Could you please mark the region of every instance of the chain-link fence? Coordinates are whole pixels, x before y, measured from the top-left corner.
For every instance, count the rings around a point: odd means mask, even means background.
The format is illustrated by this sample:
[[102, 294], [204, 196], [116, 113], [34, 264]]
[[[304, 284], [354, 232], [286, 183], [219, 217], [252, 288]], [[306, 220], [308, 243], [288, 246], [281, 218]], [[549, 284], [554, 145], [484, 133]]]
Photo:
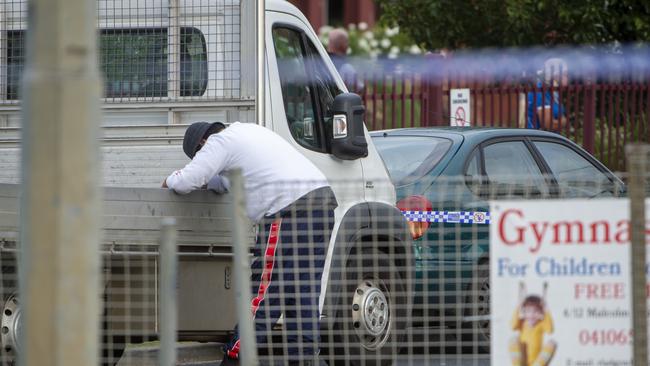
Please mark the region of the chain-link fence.
[[[565, 321], [575, 321], [581, 328], [575, 348], [562, 342], [550, 357], [550, 365], [567, 356], [583, 357], [591, 342], [590, 324], [610, 315], [627, 331], [631, 315], [628, 277], [619, 277], [626, 295], [613, 305], [592, 304], [598, 309], [577, 306], [579, 298], [561, 299], [556, 291], [570, 278], [550, 275], [541, 281], [527, 280], [523, 291], [506, 282], [495, 282], [494, 273], [513, 271], [516, 256], [493, 259], [495, 231], [502, 231], [507, 245], [523, 233], [528, 204], [543, 203], [549, 207], [539, 215], [550, 223], [546, 230], [540, 220], [521, 244], [530, 257], [535, 257], [535, 237], [568, 246], [574, 242], [596, 253], [600, 242], [624, 240], [621, 228], [602, 229], [586, 219], [585, 224], [556, 224], [573, 210], [585, 218], [594, 202], [611, 208], [608, 217], [627, 217], [627, 202], [616, 197], [628, 195], [626, 186], [612, 174], [610, 182], [576, 181], [572, 190], [542, 191], [535, 180], [517, 176], [517, 184], [489, 184], [481, 194], [474, 193], [476, 183], [464, 177], [437, 177], [426, 183], [398, 187], [397, 205], [362, 203], [353, 208], [336, 206], [337, 193], [350, 188], [359, 182], [331, 182], [333, 189], [319, 188], [265, 220], [252, 231], [250, 221], [233, 219], [233, 209], [243, 213], [244, 206], [232, 206], [232, 194], [218, 195], [205, 190], [185, 197], [150, 189], [110, 189], [106, 191], [102, 254], [101, 364], [156, 364], [165, 307], [160, 290], [160, 218], [176, 217], [177, 243], [178, 363], [220, 362], [228, 344], [244, 361], [256, 351], [260, 364], [285, 364], [295, 361], [300, 364], [401, 365], [489, 365], [495, 336], [512, 338], [524, 333], [494, 313], [493, 304], [507, 304], [496, 312], [511, 314], [523, 292], [545, 298], [558, 330], [541, 332], [557, 339]], [[10, 365], [23, 348], [20, 343], [21, 319], [16, 270], [17, 186], [2, 186], [2, 299], [2, 363]], [[613, 359], [629, 359], [631, 336], [626, 333], [624, 342], [604, 332]], [[575, 266], [567, 256], [541, 263], [542, 272], [568, 273]], [[233, 225], [243, 225], [245, 258], [233, 257]], [[294, 183], [273, 187], [260, 187], [254, 192], [261, 197], [299, 189]], [[236, 342], [237, 327], [243, 321], [256, 330], [254, 337]], [[563, 311], [594, 311], [592, 318], [576, 319]], [[237, 278], [249, 277], [250, 291], [237, 290]], [[608, 283], [612, 276], [602, 273], [592, 279], [594, 284]], [[520, 210], [505, 220], [503, 212], [509, 203]], [[630, 246], [608, 247], [613, 259]], [[512, 176], [490, 176], [490, 181], [512, 181]], [[243, 296], [246, 306], [237, 305], [237, 296]], [[620, 262], [621, 269], [629, 267], [629, 258]], [[573, 194], [570, 199], [559, 192]]]
[[[101, 254], [101, 279], [98, 294], [102, 299], [100, 313], [101, 347], [101, 364], [110, 365], [131, 360], [131, 364], [146, 364], [157, 360], [157, 344], [162, 324], [167, 321], [160, 317], [168, 303], [162, 302], [159, 241], [161, 223], [164, 217], [175, 217], [178, 249], [176, 283], [178, 290], [178, 330], [182, 340], [222, 340], [231, 331], [235, 314], [234, 307], [230, 219], [231, 205], [229, 197], [203, 192], [181, 197], [165, 190], [107, 188], [104, 193], [104, 209]], [[0, 188], [1, 212], [0, 223], [2, 271], [2, 358], [2, 365], [15, 364], [16, 356], [25, 351], [25, 345], [21, 341], [23, 325], [21, 299], [18, 290], [18, 248], [19, 212], [18, 208], [19, 186], [3, 184]], [[210, 352], [203, 351], [202, 357], [212, 357]]]
[[[276, 272], [254, 272], [252, 277], [253, 321], [257, 330], [255, 339], [261, 364], [286, 364], [296, 359], [330, 364], [363, 365], [404, 365], [565, 364], [567, 359], [625, 364], [631, 359], [631, 308], [628, 246], [609, 247], [610, 242], [624, 243], [629, 232], [619, 228], [628, 216], [627, 187], [612, 173], [607, 181], [586, 178], [573, 180], [568, 187], [558, 183], [556, 176], [544, 176], [549, 188], [532, 176], [490, 175], [478, 183], [467, 177], [437, 177], [399, 187], [397, 200], [398, 214], [390, 207], [370, 208], [351, 222], [342, 217], [330, 245], [322, 284], [326, 290], [321, 314], [319, 356], [312, 356], [314, 346], [308, 332], [316, 321], [304, 308], [310, 305], [310, 284], [320, 271], [312, 253], [295, 257], [280, 251], [281, 246], [311, 239], [314, 233], [308, 225], [292, 227], [290, 234], [282, 234], [283, 223], [275, 228], [281, 232], [274, 236], [272, 223], [260, 231], [261, 239], [255, 246], [262, 254], [255, 259], [266, 263], [261, 267]], [[531, 277], [523, 272], [502, 276], [502, 272], [514, 271], [516, 258], [495, 250], [496, 245], [505, 248], [520, 245], [526, 258], [536, 259], [528, 266]], [[545, 221], [534, 221], [528, 230], [524, 225], [524, 215], [534, 212]], [[306, 224], [315, 219], [308, 212], [320, 212], [321, 206], [313, 201], [302, 222]], [[266, 293], [269, 281], [280, 281], [278, 294]], [[286, 277], [286, 267], [276, 267], [278, 262], [290, 262], [295, 275]], [[587, 254], [552, 252], [574, 246]], [[547, 316], [528, 321], [530, 308]], [[503, 215], [506, 205], [516, 206], [516, 214]], [[625, 294], [609, 287], [615, 277]], [[291, 316], [268, 322], [274, 312]], [[304, 285], [296, 303], [293, 288]], [[496, 233], [502, 231], [504, 240], [495, 243]], [[599, 350], [606, 349], [609, 358], [600, 358]], [[606, 270], [602, 261], [619, 258], [619, 262], [609, 262]], [[601, 215], [611, 218], [612, 224], [601, 222]], [[583, 317], [567, 314], [572, 311], [585, 313]], [[536, 341], [529, 341], [530, 332], [536, 332]], [[611, 207], [611, 212], [601, 209], [591, 212], [596, 207]], [[268, 230], [277, 243], [263, 235]], [[501, 348], [495, 353], [490, 349], [495, 343]], [[250, 314], [250, 308], [238, 308], [245, 314]], [[258, 305], [264, 312], [262, 325]], [[567, 324], [577, 327], [572, 334]], [[508, 348], [512, 339], [518, 343]], [[336, 193], [338, 182], [332, 182]], [[506, 347], [500, 347], [505, 336]]]
[[[244, 186], [240, 180], [226, 196], [204, 191], [181, 197], [162, 189], [114, 188], [104, 190], [103, 235], [99, 253], [102, 274], [97, 296], [103, 300], [99, 309], [99, 362], [104, 365], [155, 364], [175, 359], [182, 364], [216, 364], [224, 357], [250, 364], [292, 364], [369, 365], [414, 364], [612, 365], [629, 364], [634, 341], [634, 357], [645, 365], [645, 318], [643, 253], [625, 254], [631, 240], [635, 249], [644, 220], [629, 216], [626, 184], [585, 152], [547, 132], [489, 131], [489, 141], [471, 131], [425, 141], [399, 140], [386, 148], [374, 141], [393, 180], [385, 183], [368, 177], [383, 170], [380, 161], [353, 163], [364, 169], [365, 181], [348, 181], [331, 176], [330, 187], [320, 182], [286, 182], [273, 186]], [[252, 73], [251, 39], [238, 33], [254, 22], [251, 1], [98, 1], [97, 12], [105, 100], [115, 111], [137, 101], [166, 115], [169, 101], [178, 113], [213, 113], [201, 101], [247, 100], [227, 107], [252, 106]], [[124, 129], [110, 128], [104, 181], [130, 187], [156, 187], [170, 169], [183, 165], [179, 128]], [[18, 286], [20, 255], [19, 230], [19, 185], [0, 184], [0, 248], [1, 282], [0, 360], [9, 365], [35, 349], [23, 342], [23, 306]], [[0, 59], [6, 61], [2, 99], [13, 112], [21, 95], [18, 81], [25, 61], [26, 1], [2, 1]], [[310, 117], [304, 118], [303, 102], [290, 99], [291, 92], [284, 97], [287, 118], [301, 130], [289, 131], [300, 145], [317, 150]], [[276, 55], [281, 59], [302, 47], [285, 47], [284, 41], [305, 39], [291, 28], [274, 29]], [[17, 131], [11, 130], [13, 141], [4, 182], [18, 182]], [[171, 217], [179, 237], [161, 236], [161, 222]], [[258, 216], [251, 207], [270, 200], [273, 204]], [[294, 89], [306, 100], [314, 101], [299, 82]], [[279, 68], [293, 77], [297, 71], [278, 61]], [[253, 226], [243, 216], [247, 213], [258, 223]], [[383, 132], [373, 138], [390, 136], [391, 132]], [[629, 202], [644, 203], [636, 195]]]

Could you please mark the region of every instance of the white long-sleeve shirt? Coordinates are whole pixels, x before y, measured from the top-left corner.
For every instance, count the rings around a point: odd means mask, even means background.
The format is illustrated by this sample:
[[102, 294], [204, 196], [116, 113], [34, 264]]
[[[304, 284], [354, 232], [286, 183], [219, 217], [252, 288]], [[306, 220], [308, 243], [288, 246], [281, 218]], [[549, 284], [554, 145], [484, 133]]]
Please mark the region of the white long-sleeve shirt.
[[167, 186], [177, 192], [183, 194], [200, 188], [209, 183], [213, 186], [221, 185], [222, 190], [228, 187], [228, 182], [217, 176], [236, 168], [241, 169], [245, 184], [247, 214], [255, 223], [264, 216], [273, 214], [292, 203], [302, 196], [320, 187], [329, 186], [326, 177], [317, 167], [280, 136], [262, 126], [254, 124], [235, 122], [221, 132], [211, 135], [192, 161], [183, 168], [172, 173], [166, 180]]

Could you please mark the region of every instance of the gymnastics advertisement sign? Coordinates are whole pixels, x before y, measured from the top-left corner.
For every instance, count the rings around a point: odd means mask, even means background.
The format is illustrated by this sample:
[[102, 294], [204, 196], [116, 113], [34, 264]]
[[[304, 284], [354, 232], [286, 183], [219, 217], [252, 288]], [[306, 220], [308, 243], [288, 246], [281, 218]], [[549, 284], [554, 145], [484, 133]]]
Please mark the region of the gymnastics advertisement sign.
[[632, 351], [630, 253], [630, 235], [629, 204], [627, 200], [601, 200], [539, 201], [504, 201], [491, 203], [490, 251], [491, 279], [491, 365], [543, 365], [578, 366], [631, 365]]

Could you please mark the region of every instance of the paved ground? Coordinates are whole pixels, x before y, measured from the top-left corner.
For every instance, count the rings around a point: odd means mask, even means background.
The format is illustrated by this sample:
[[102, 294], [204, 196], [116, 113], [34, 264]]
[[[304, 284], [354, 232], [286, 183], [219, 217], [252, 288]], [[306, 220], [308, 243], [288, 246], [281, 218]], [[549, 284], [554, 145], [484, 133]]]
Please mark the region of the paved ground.
[[[490, 366], [489, 355], [452, 355], [446, 356], [428, 355], [416, 355], [410, 356], [401, 354], [393, 366]], [[178, 366], [219, 366], [223, 356], [220, 345], [215, 343], [198, 343], [188, 342], [179, 344], [178, 353]], [[158, 365], [157, 355], [159, 342], [153, 342], [128, 348], [117, 366], [148, 366]], [[326, 362], [322, 360], [319, 366], [327, 366]], [[278, 360], [277, 365], [284, 365], [284, 362]]]
[[[178, 343], [177, 354], [177, 366], [220, 366], [223, 355], [221, 348], [221, 344], [214, 343], [182, 342]], [[123, 355], [116, 366], [158, 366], [158, 354], [159, 342], [149, 342], [143, 344], [135, 345], [131, 345], [126, 348]]]
[[[400, 360], [393, 364], [393, 366], [490, 366], [489, 356], [482, 356], [478, 357], [474, 356], [459, 356], [452, 359], [448, 358], [434, 357], [435, 356], [427, 357], [415, 356], [411, 358]], [[322, 360], [320, 366], [327, 366], [327, 364]], [[282, 363], [278, 361], [277, 366], [282, 365]]]
[[480, 356], [460, 356], [452, 358], [442, 358], [433, 356], [426, 358], [415, 356], [411, 359], [399, 361], [394, 366], [418, 366], [422, 365], [439, 366], [490, 366], [490, 361], [489, 356], [482, 355]]
[[[460, 356], [453, 359], [445, 359], [438, 357], [431, 357], [427, 358], [419, 357], [415, 357], [405, 360], [400, 360], [393, 364], [393, 366], [490, 366], [490, 362], [489, 357], [481, 356], [480, 358], [467, 356]], [[319, 366], [328, 366], [326, 362], [322, 361]], [[277, 366], [283, 365], [282, 361], [273, 366]], [[214, 364], [209, 364], [210, 365], [219, 365], [219, 363]], [[200, 364], [201, 366], [208, 365], [208, 364]], [[199, 364], [195, 365], [199, 366]]]

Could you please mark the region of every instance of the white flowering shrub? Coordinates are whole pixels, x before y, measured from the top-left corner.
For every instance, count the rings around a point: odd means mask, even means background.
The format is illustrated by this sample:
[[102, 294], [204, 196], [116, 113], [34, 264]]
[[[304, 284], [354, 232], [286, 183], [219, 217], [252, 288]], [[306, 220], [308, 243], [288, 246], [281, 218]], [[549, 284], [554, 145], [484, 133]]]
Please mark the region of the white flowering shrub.
[[[399, 27], [387, 27], [378, 25], [370, 29], [366, 23], [362, 22], [358, 24], [349, 24], [346, 30], [349, 36], [349, 42], [348, 55], [355, 57], [367, 57], [374, 58], [381, 57], [396, 58], [401, 55], [411, 55], [423, 53], [422, 51], [406, 34], [399, 31]], [[324, 26], [319, 29], [319, 37], [324, 46], [327, 47], [329, 32], [334, 28], [330, 26]]]

